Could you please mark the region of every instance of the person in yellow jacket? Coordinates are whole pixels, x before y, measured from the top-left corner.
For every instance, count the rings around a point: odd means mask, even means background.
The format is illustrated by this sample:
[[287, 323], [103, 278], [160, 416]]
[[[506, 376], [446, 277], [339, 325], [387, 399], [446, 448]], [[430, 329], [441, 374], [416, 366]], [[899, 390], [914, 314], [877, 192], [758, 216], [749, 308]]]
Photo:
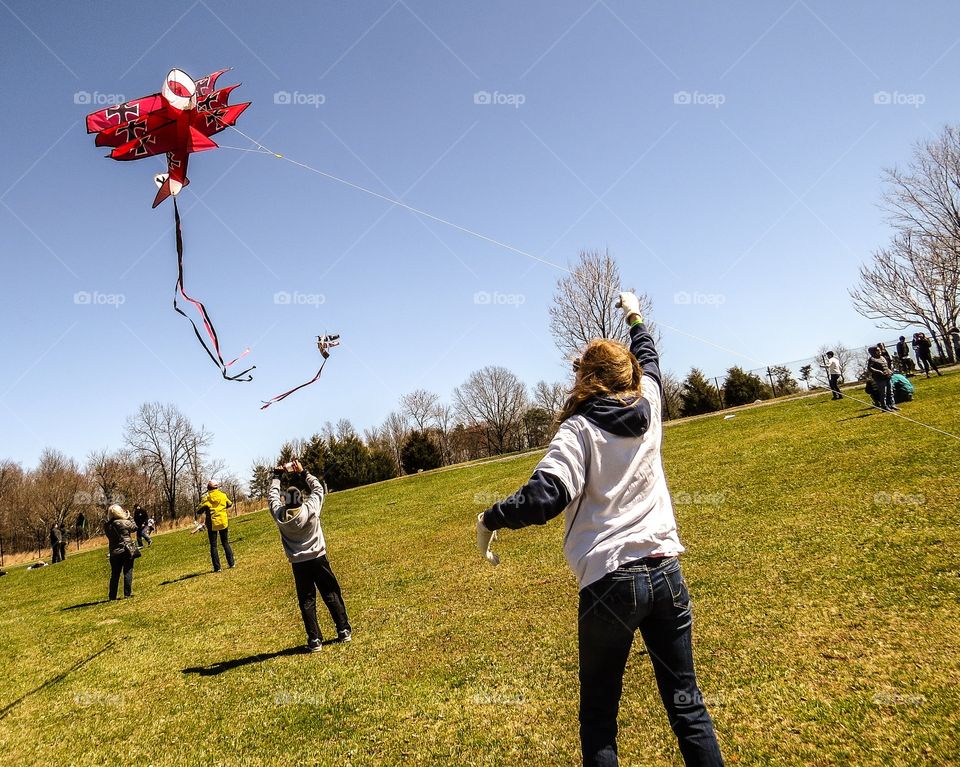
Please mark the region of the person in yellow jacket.
[[205, 515], [205, 521], [210, 547], [210, 554], [214, 572], [220, 572], [221, 566], [217, 542], [218, 533], [226, 557], [227, 563], [231, 569], [236, 565], [228, 534], [228, 526], [229, 522], [227, 510], [233, 506], [233, 502], [219, 488], [219, 482], [210, 479], [207, 486], [208, 491], [203, 497], [195, 512], [195, 520], [202, 511]]

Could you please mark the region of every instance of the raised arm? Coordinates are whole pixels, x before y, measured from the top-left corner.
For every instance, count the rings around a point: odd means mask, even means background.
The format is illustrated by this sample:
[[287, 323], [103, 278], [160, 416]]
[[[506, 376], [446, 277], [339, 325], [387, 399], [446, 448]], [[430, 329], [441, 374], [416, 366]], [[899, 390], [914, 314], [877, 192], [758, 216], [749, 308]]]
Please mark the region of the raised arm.
[[315, 476], [308, 472], [304, 473], [306, 484], [311, 495], [317, 494], [322, 498], [324, 494], [324, 489], [323, 485]]
[[281, 499], [280, 489], [281, 485], [280, 477], [275, 473], [273, 478], [267, 495], [268, 505], [272, 514], [276, 514], [282, 511], [284, 507], [284, 503]]
[[542, 525], [560, 514], [582, 492], [585, 474], [585, 453], [578, 429], [566, 422], [554, 437], [545, 456], [536, 467], [530, 480], [510, 497], [493, 505], [483, 516], [483, 525], [491, 531], [505, 527], [516, 529], [535, 524]]
[[622, 309], [625, 320], [629, 326], [631, 339], [630, 348], [631, 352], [639, 362], [644, 374], [653, 378], [662, 392], [662, 376], [659, 365], [659, 356], [652, 336], [647, 329], [640, 308], [638, 296], [631, 292], [622, 292], [617, 302], [617, 307]]

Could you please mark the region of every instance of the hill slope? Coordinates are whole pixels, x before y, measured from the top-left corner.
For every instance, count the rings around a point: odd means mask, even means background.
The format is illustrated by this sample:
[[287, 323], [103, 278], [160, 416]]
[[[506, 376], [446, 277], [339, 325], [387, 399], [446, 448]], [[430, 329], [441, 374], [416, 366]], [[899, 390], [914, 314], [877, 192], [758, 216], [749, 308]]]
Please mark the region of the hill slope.
[[[108, 566], [103, 551], [70, 557], [64, 564], [31, 573], [18, 568], [0, 581], [0, 752], [6, 765], [60, 764], [429, 765], [571, 764], [577, 762], [576, 587], [560, 552], [561, 524], [503, 535], [498, 548], [504, 564], [490, 569], [474, 551], [473, 518], [489, 501], [514, 489], [536, 464], [536, 455], [407, 479], [330, 496], [323, 516], [332, 563], [343, 585], [356, 640], [309, 657], [288, 651], [304, 641], [291, 578], [271, 519], [262, 512], [232, 522], [237, 569], [210, 574], [204, 538], [181, 533], [161, 536], [137, 563], [133, 600], [104, 604]], [[960, 441], [903, 420], [869, 411], [857, 402], [816, 397], [682, 424], [666, 430], [665, 457], [687, 555], [682, 559], [695, 604], [695, 641], [701, 680], [729, 763], [810, 765], [953, 764], [960, 762], [960, 637], [957, 508]], [[681, 764], [639, 643], [630, 664], [621, 716], [623, 764]], [[903, 414], [949, 432], [960, 433], [960, 374], [918, 383], [919, 401], [906, 406]]]

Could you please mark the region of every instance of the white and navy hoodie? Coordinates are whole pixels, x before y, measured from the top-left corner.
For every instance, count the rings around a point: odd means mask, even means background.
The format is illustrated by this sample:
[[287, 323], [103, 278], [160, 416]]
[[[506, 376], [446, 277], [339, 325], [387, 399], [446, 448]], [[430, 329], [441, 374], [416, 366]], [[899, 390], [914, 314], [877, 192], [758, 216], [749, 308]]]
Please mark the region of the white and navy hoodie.
[[305, 473], [306, 483], [310, 492], [299, 507], [287, 507], [281, 498], [279, 478], [274, 477], [268, 495], [268, 502], [271, 513], [279, 529], [285, 553], [289, 561], [293, 564], [310, 561], [326, 554], [325, 541], [320, 522], [320, 515], [324, 498], [323, 486], [311, 473]]
[[519, 528], [533, 524], [542, 524], [565, 512], [564, 552], [583, 589], [626, 563], [646, 557], [679, 555], [682, 551], [661, 458], [662, 424], [662, 388], [658, 357], [652, 337], [641, 322], [631, 327], [631, 350], [643, 368], [640, 396], [624, 401], [611, 397], [596, 397], [586, 401], [573, 416], [563, 422], [528, 483], [510, 497], [489, 509], [482, 520], [488, 529]]

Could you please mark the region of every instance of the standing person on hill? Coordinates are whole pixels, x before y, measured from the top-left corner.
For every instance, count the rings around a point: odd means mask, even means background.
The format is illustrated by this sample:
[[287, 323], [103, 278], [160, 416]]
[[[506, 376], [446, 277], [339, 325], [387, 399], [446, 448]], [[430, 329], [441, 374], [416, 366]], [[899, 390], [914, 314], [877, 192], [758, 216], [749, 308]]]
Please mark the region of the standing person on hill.
[[893, 398], [890, 381], [892, 376], [892, 372], [877, 346], [872, 346], [868, 348], [869, 356], [867, 363], [867, 372], [873, 384], [873, 390], [872, 395], [875, 407], [888, 412], [899, 409], [893, 404]]
[[[322, 647], [322, 637], [316, 614], [316, 593], [319, 592], [336, 626], [338, 642], [351, 642], [352, 631], [345, 607], [340, 586], [332, 570], [326, 554], [326, 545], [320, 522], [320, 518], [324, 497], [323, 485], [296, 460], [275, 468], [268, 498], [271, 515], [278, 526], [284, 551], [292, 567], [300, 611], [307, 636], [307, 652], [318, 652]], [[305, 499], [298, 487], [290, 485], [281, 497], [281, 477], [286, 473], [290, 474], [300, 483], [305, 484], [309, 491]]]
[[149, 517], [146, 511], [138, 504], [134, 506], [133, 519], [136, 526], [137, 545], [142, 548], [144, 536], [144, 528], [146, 525]]
[[220, 572], [221, 566], [217, 542], [218, 534], [224, 550], [228, 566], [232, 569], [235, 565], [234, 553], [230, 544], [228, 530], [229, 520], [227, 510], [233, 506], [233, 502], [219, 489], [219, 482], [210, 479], [207, 486], [208, 491], [203, 497], [194, 514], [194, 521], [202, 511], [205, 516], [205, 524], [208, 536], [213, 572]]
[[63, 530], [58, 524], [54, 523], [50, 529], [49, 537], [51, 549], [51, 557], [52, 563], [57, 563], [65, 560], [65, 538]]
[[931, 366], [938, 376], [942, 375], [932, 358], [931, 350], [932, 342], [923, 332], [916, 334], [916, 351], [919, 368], [923, 369], [928, 379], [930, 375]]
[[896, 354], [899, 372], [906, 376], [910, 375], [913, 368], [913, 363], [910, 357], [910, 346], [907, 342], [904, 336], [900, 336], [896, 348]]
[[692, 652], [692, 608], [677, 556], [685, 550], [680, 542], [661, 458], [663, 396], [658, 354], [641, 316], [638, 298], [632, 293], [621, 293], [618, 302], [630, 327], [631, 347], [602, 339], [590, 342], [574, 365], [576, 383], [559, 416], [560, 427], [529, 482], [510, 497], [481, 514], [477, 521], [478, 547], [494, 565], [499, 560], [488, 548], [496, 530], [542, 524], [565, 512], [564, 551], [579, 582], [579, 622], [580, 737], [584, 766], [609, 767], [617, 766], [617, 718], [626, 663], [638, 629], [649, 652], [661, 699], [686, 765], [723, 765], [713, 725], [697, 685]]
[[82, 512], [79, 512], [75, 520], [75, 538], [77, 543], [78, 551], [80, 542], [86, 537], [87, 520]]
[[843, 396], [839, 386], [841, 378], [841, 370], [839, 362], [833, 351], [828, 351], [826, 355], [827, 360], [826, 369], [833, 400], [841, 400]]
[[114, 504], [108, 508], [108, 520], [103, 529], [108, 540], [111, 571], [109, 585], [109, 600], [117, 600], [120, 577], [123, 574], [123, 592], [125, 598], [132, 597], [133, 568], [135, 558], [140, 556], [139, 550], [130, 536], [137, 528], [129, 515], [121, 506]]
[[954, 324], [948, 331], [953, 348], [955, 361], [960, 362], [960, 329]]

